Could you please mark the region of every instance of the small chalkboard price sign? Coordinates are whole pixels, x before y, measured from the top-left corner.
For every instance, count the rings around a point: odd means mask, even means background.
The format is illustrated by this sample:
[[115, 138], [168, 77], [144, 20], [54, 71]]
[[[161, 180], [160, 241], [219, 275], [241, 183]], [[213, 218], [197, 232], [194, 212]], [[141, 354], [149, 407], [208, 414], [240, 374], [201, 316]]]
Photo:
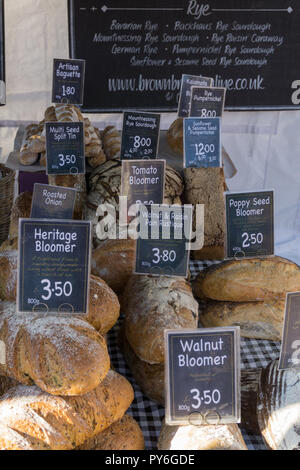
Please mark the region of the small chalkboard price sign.
[[193, 86], [204, 87], [211, 87], [213, 84], [213, 79], [206, 77], [200, 77], [192, 75], [182, 74], [182, 80], [179, 100], [178, 111], [178, 117], [182, 117], [184, 118], [189, 116], [190, 105], [191, 99], [191, 89]]
[[225, 88], [209, 87], [192, 87], [191, 92], [190, 117], [200, 117], [205, 118], [218, 117], [222, 117], [223, 112], [224, 108], [226, 89]]
[[240, 422], [240, 365], [239, 361], [240, 341], [240, 327], [225, 327], [219, 328], [188, 330], [165, 330], [165, 372], [166, 422], [171, 425], [184, 424], [196, 425], [213, 424], [227, 424]]
[[221, 167], [221, 122], [220, 118], [184, 118], [184, 168], [193, 167], [199, 168], [202, 167]]
[[83, 102], [84, 85], [85, 67], [85, 60], [75, 59], [55, 59], [53, 61], [53, 70], [52, 93], [52, 103], [68, 103], [81, 105]]
[[274, 255], [274, 190], [269, 191], [263, 191], [232, 193], [225, 193], [226, 219], [226, 258], [237, 258], [263, 256], [270, 256]]
[[83, 122], [46, 122], [46, 155], [47, 161], [46, 174], [81, 174], [85, 173], [85, 156], [84, 135]]
[[77, 190], [73, 188], [62, 187], [58, 186], [53, 186], [45, 184], [35, 183], [33, 193], [30, 218], [72, 219]]
[[127, 196], [127, 206], [129, 207], [134, 204], [162, 204], [164, 196], [165, 171], [166, 160], [122, 160], [121, 179], [121, 196]]
[[284, 323], [280, 356], [278, 367], [278, 369], [286, 369], [295, 367], [300, 368], [300, 292], [296, 292], [294, 293], [287, 293], [286, 297], [285, 310]]
[[192, 213], [192, 206], [178, 206], [158, 205], [154, 204], [150, 206], [141, 205], [139, 214], [140, 228], [140, 235], [136, 242], [135, 274], [167, 275], [186, 277], [188, 272], [189, 252], [189, 243], [191, 239]]
[[122, 139], [121, 146], [121, 152], [120, 156], [121, 160], [140, 159], [156, 159], [159, 138], [160, 122], [160, 115], [153, 113], [129, 112], [124, 112], [123, 117]]
[[32, 219], [19, 219], [19, 249], [17, 295], [17, 311], [23, 313], [29, 312], [58, 313], [65, 313], [84, 314], [88, 312], [88, 301], [90, 266], [91, 236], [91, 222], [87, 221]]

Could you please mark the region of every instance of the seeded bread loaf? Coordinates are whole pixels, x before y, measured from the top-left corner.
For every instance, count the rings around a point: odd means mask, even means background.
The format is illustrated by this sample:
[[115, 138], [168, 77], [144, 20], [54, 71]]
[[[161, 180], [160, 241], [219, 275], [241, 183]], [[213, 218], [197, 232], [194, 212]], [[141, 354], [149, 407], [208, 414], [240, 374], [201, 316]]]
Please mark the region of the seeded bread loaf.
[[11, 377], [23, 384], [28, 385], [34, 383], [48, 393], [58, 395], [77, 395], [84, 394], [97, 387], [107, 374], [110, 366], [110, 361], [105, 340], [89, 323], [79, 318], [67, 315], [21, 314], [16, 313], [14, 303], [2, 302], [0, 306], [0, 339], [5, 347], [5, 362], [0, 364], [0, 375]]
[[300, 291], [300, 267], [294, 263], [282, 257], [274, 256], [275, 257], [257, 258], [253, 258], [237, 260], [228, 260], [218, 264], [209, 267], [199, 273], [193, 284], [195, 295], [200, 298], [207, 298], [222, 301], [244, 302], [253, 301], [261, 301], [265, 302], [270, 300], [283, 299], [287, 292], [295, 292]]
[[[195, 250], [191, 251], [191, 256], [196, 259], [224, 259], [225, 255], [225, 215], [224, 192], [226, 188], [224, 173], [222, 168], [187, 168], [184, 170], [185, 190], [185, 199], [186, 203], [191, 204], [195, 207], [198, 204], [204, 204], [204, 244], [202, 250]], [[196, 230], [196, 225], [195, 212], [194, 210], [193, 230]]]
[[242, 337], [262, 339], [273, 341], [281, 341], [283, 324], [285, 305], [285, 299], [265, 302], [235, 302], [207, 301], [201, 306], [200, 323], [205, 327], [213, 327], [240, 326], [240, 333]]
[[145, 446], [143, 434], [136, 420], [126, 413], [120, 420], [115, 422], [103, 431], [87, 441], [75, 450], [118, 450], [122, 451], [137, 450], [143, 450]]
[[129, 280], [123, 293], [121, 304], [125, 317], [124, 323], [125, 327], [125, 335], [131, 347], [139, 358], [150, 363], [164, 363], [164, 330], [170, 328], [176, 329], [187, 328], [196, 328], [198, 320], [198, 304], [193, 297], [191, 288], [189, 284], [185, 279], [163, 276], [156, 277], [133, 275]]
[[123, 377], [114, 371], [110, 370], [101, 384], [85, 395], [73, 397], [59, 397], [47, 394], [35, 386], [18, 386], [9, 390], [0, 400], [0, 449], [5, 450], [70, 450], [79, 446], [89, 439], [108, 428], [112, 423], [121, 419], [133, 400], [133, 390], [129, 382]]

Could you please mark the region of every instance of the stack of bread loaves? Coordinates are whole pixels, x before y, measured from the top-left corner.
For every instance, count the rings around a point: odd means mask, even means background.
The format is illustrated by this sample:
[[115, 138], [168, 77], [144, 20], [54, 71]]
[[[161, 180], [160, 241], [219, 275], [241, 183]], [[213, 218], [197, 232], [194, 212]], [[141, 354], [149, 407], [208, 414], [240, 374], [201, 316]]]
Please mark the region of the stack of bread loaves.
[[118, 320], [120, 309], [118, 298], [103, 280], [91, 274], [90, 281], [89, 310], [87, 316], [55, 314], [49, 315], [36, 313], [18, 314], [15, 306], [17, 267], [17, 254], [16, 249], [0, 253], [0, 377], [0, 389], [3, 394], [0, 398], [0, 448], [10, 450], [58, 450], [62, 449], [67, 450], [83, 446], [84, 449], [141, 449], [145, 446], [142, 434], [137, 423], [131, 417], [124, 415], [133, 400], [133, 388], [126, 379], [110, 368], [110, 359], [105, 339], [105, 335]]
[[188, 282], [181, 278], [161, 276], [156, 277], [132, 275], [129, 280], [124, 290], [121, 304], [124, 315], [124, 323], [120, 335], [120, 344], [126, 361], [137, 383], [141, 388], [145, 395], [163, 405], [164, 401], [164, 329], [197, 328], [198, 316], [198, 304], [193, 297], [191, 288]]
[[274, 255], [274, 257], [258, 258], [235, 260], [230, 260], [211, 266], [200, 272], [193, 284], [194, 294], [204, 301], [201, 310], [200, 322], [205, 327], [214, 327], [235, 325], [240, 327], [241, 335], [245, 337], [281, 341], [282, 332], [286, 292], [295, 292], [300, 290], [300, 267], [288, 260]]

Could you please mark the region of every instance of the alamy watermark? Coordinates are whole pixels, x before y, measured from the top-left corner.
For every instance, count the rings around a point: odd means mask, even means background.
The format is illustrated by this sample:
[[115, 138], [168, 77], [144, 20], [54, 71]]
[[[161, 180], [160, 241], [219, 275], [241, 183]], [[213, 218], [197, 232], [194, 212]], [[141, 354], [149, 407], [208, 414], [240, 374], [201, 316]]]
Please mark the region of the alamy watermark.
[[157, 204], [148, 205], [140, 204], [134, 204], [127, 208], [127, 196], [119, 196], [119, 208], [111, 204], [100, 204], [97, 209], [96, 214], [96, 235], [99, 240], [112, 239], [136, 239], [140, 238], [145, 239], [186, 239], [186, 250], [199, 250], [203, 247], [204, 241], [204, 204], [198, 204], [195, 206], [173, 204], [175, 205]]

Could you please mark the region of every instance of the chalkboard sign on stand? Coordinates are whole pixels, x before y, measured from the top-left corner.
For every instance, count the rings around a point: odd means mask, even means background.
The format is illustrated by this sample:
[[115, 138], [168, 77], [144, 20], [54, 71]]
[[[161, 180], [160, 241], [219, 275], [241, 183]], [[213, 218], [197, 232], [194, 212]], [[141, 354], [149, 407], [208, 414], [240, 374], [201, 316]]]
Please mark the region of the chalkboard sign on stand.
[[83, 112], [121, 112], [126, 109], [136, 109], [152, 111], [177, 111], [182, 74], [213, 77], [215, 87], [223, 87], [227, 89], [226, 110], [270, 109], [300, 109], [300, 64], [299, 58], [300, 38], [300, 13], [298, 0], [276, 0], [265, 2], [261, 0], [207, 0], [203, 2], [196, 0], [145, 0], [139, 3], [128, 0], [106, 0], [102, 2], [91, 0], [69, 0], [69, 30], [70, 58], [86, 59], [86, 76]]

